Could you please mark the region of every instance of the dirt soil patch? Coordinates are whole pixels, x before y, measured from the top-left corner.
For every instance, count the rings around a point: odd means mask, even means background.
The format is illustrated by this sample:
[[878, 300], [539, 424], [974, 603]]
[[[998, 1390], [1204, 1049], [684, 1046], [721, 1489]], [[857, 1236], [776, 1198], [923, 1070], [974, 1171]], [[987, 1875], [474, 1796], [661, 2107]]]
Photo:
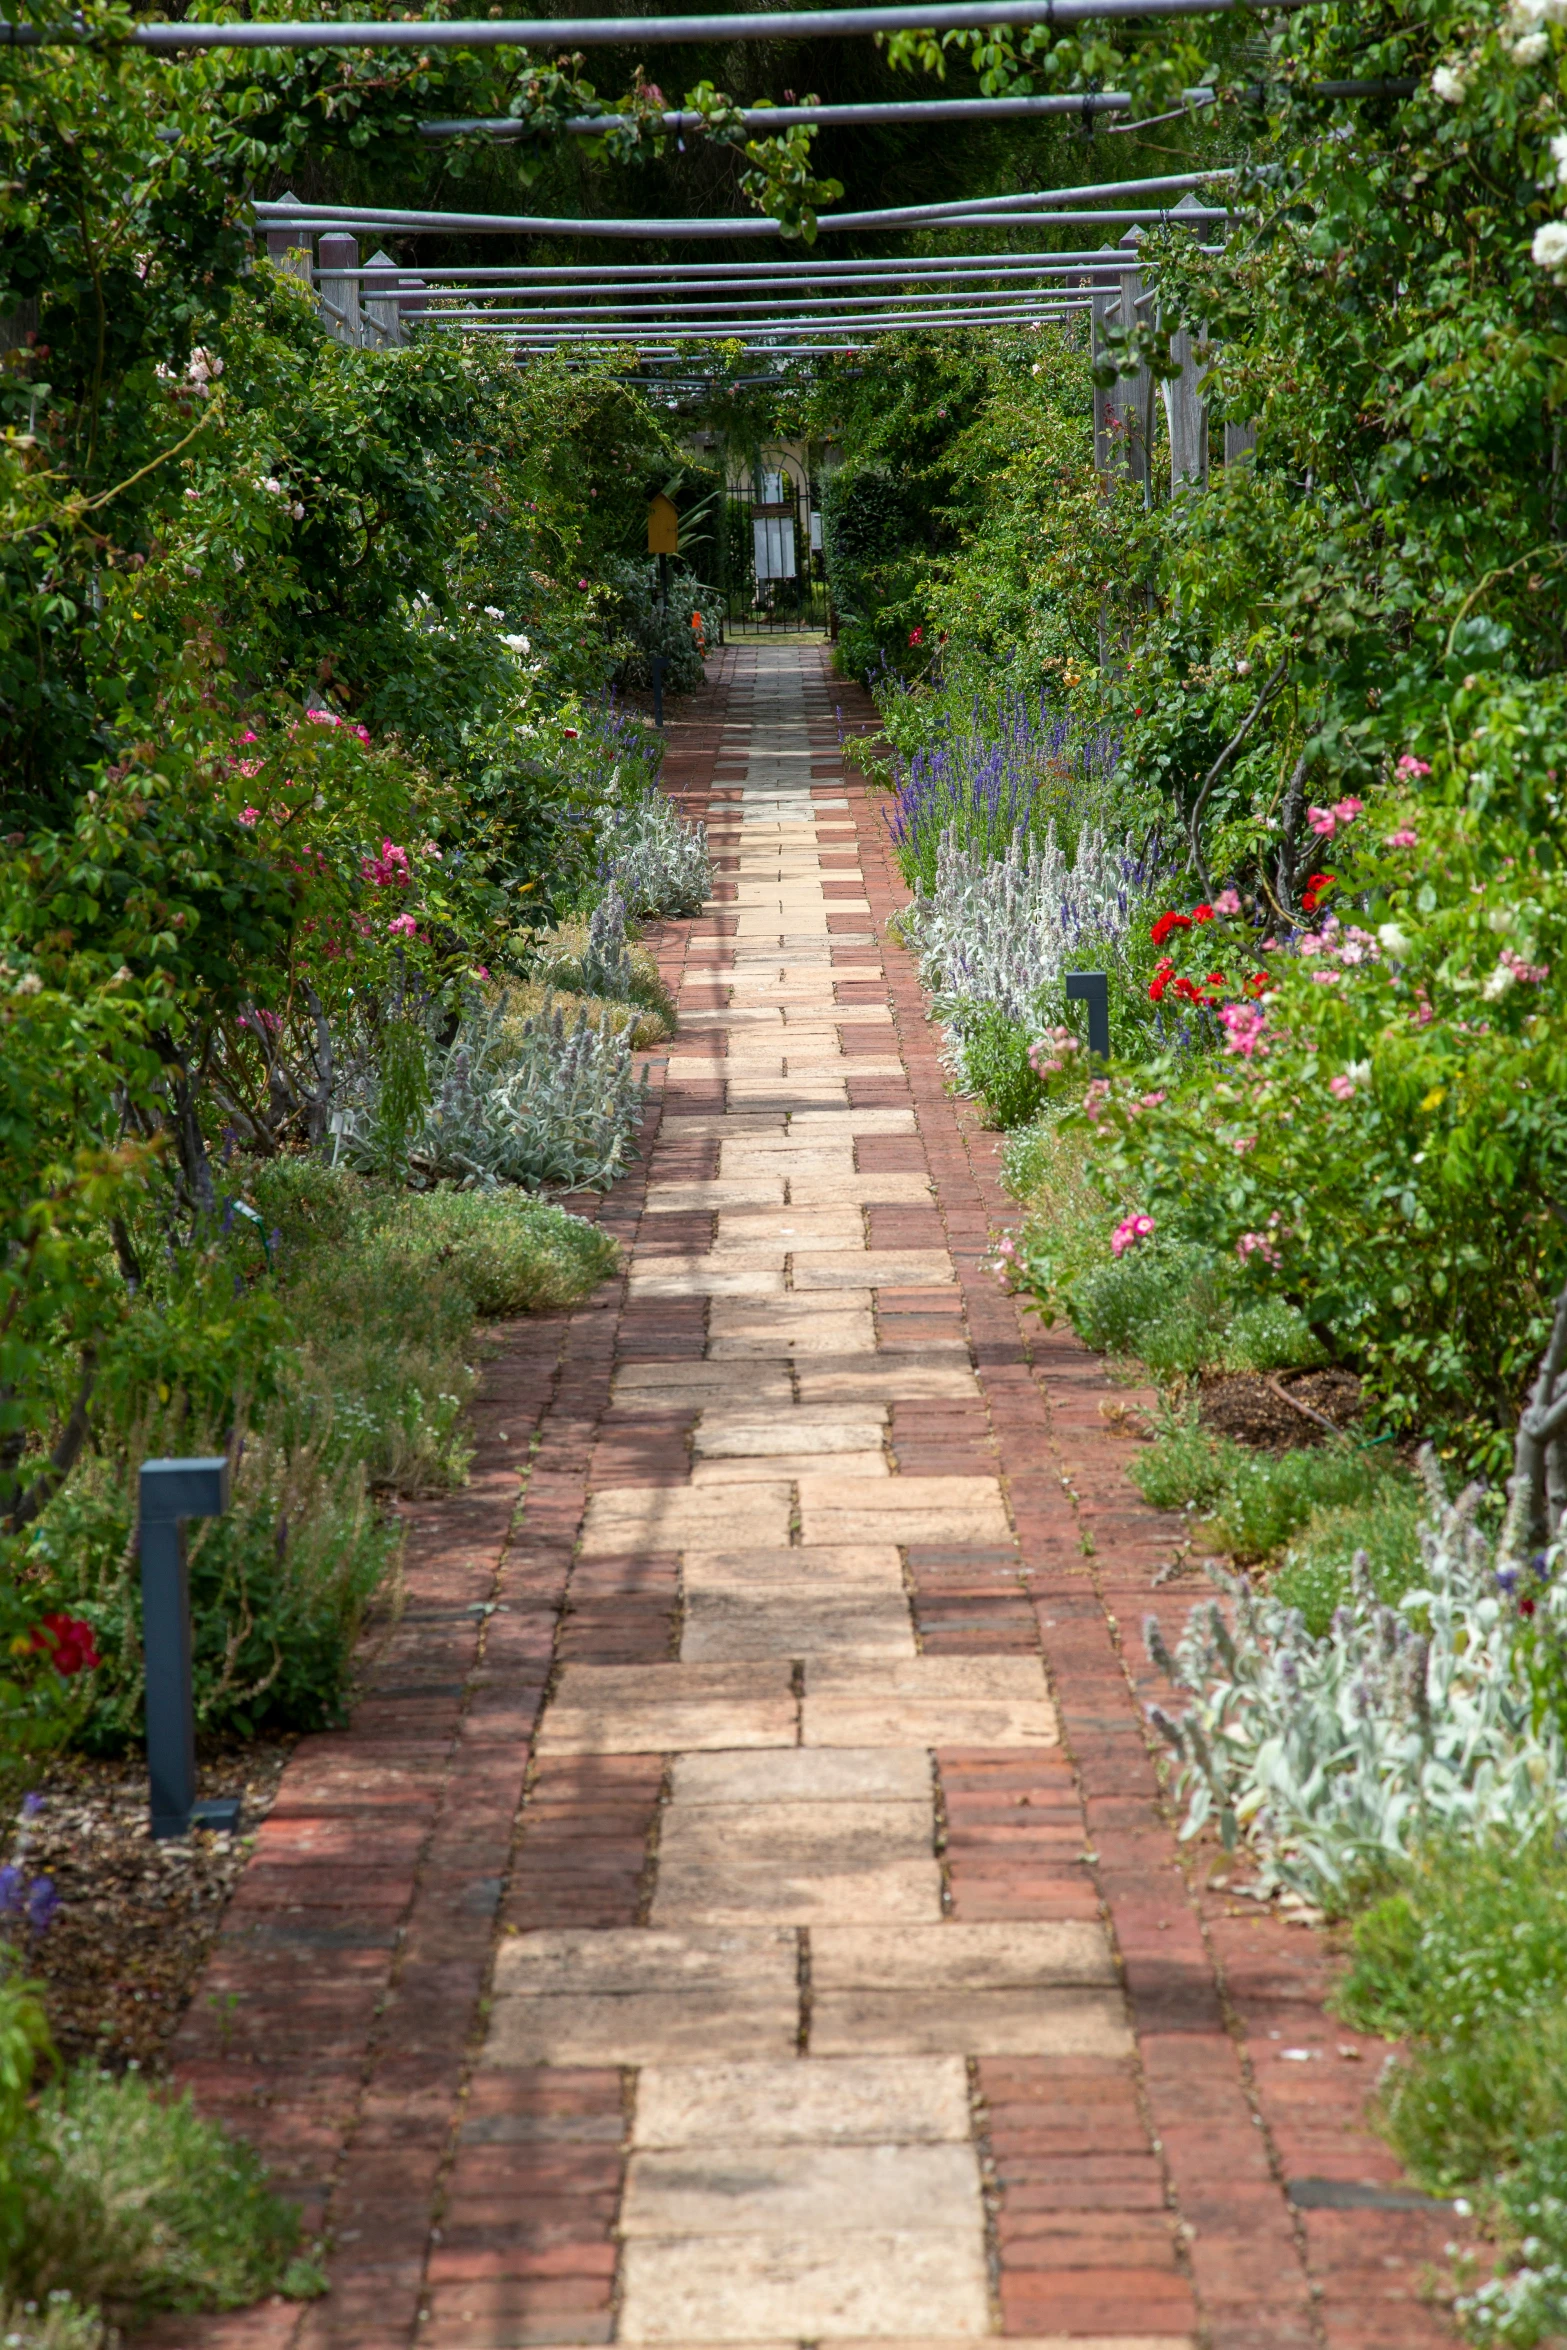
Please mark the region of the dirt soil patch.
[[204, 1833], [155, 1843], [148, 1830], [146, 1766], [139, 1756], [112, 1761], [60, 1756], [34, 1778], [44, 1806], [26, 1823], [25, 1846], [18, 1843], [19, 1820], [6, 1832], [9, 1862], [18, 1863], [24, 1879], [50, 1878], [59, 1905], [48, 1924], [36, 1934], [17, 1919], [0, 1928], [23, 1972], [42, 1985], [56, 2047], [65, 2061], [91, 2056], [116, 2068], [132, 2061], [151, 2073], [161, 2069], [165, 2049], [194, 1991], [226, 1904], [249, 1853], [251, 1837], [274, 1799], [291, 1742], [266, 1740], [202, 1762], [201, 1796], [240, 1796], [244, 1802], [240, 1835]]
[[1201, 1420], [1213, 1431], [1255, 1448], [1279, 1451], [1325, 1442], [1336, 1432], [1352, 1433], [1363, 1417], [1364, 1401], [1359, 1377], [1340, 1367], [1281, 1374], [1223, 1374], [1202, 1381], [1199, 1400]]

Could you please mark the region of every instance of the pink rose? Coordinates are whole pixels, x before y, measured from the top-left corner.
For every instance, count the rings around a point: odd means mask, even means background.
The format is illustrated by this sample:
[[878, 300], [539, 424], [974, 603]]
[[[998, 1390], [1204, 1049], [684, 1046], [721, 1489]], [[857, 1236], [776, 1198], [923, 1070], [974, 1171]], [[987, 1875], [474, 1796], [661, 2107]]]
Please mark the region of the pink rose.
[[1151, 1215], [1143, 1211], [1126, 1216], [1111, 1235], [1112, 1255], [1118, 1259], [1135, 1246], [1154, 1235], [1155, 1223]]

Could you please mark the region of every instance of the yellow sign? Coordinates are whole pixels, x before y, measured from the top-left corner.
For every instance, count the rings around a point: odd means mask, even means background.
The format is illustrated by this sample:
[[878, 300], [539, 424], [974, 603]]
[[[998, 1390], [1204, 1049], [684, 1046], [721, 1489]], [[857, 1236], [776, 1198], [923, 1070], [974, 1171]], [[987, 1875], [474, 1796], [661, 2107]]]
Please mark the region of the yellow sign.
[[656, 493], [649, 503], [647, 543], [648, 553], [656, 555], [673, 555], [678, 553], [679, 521], [677, 510], [671, 500], [663, 493]]

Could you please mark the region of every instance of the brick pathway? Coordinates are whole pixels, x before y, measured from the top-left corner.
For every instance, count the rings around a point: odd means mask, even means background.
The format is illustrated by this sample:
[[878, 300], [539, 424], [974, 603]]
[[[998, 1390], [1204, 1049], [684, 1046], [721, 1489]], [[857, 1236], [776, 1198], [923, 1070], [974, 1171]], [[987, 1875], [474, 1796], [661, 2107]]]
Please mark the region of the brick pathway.
[[1359, 2117], [1382, 2051], [1324, 2019], [1322, 1942], [1184, 1875], [1140, 1724], [1146, 1665], [1134, 1630], [1177, 1529], [1134, 1499], [1100, 1368], [1068, 1335], [1025, 1322], [982, 1265], [1005, 1213], [992, 1139], [947, 1097], [910, 962], [883, 927], [902, 899], [879, 801], [843, 775], [833, 703], [869, 715], [811, 647], [730, 647], [711, 693], [672, 738], [669, 787], [709, 819], [721, 878], [716, 912], [665, 940], [683, 1011], [643, 1172], [604, 1211], [631, 1246], [629, 1278], [557, 1325], [528, 1324], [486, 1382], [475, 1480], [462, 1496], [412, 1511], [408, 1604], [349, 1734], [300, 1745], [180, 2045], [182, 2076], [262, 2146], [336, 2244], [326, 2301], [163, 2327], [159, 2341], [214, 2350], [502, 2350], [595, 2343], [953, 2346], [995, 2333], [1040, 2350], [1425, 2350], [1450, 2338], [1418, 2296], [1453, 2222], [1408, 2196]]

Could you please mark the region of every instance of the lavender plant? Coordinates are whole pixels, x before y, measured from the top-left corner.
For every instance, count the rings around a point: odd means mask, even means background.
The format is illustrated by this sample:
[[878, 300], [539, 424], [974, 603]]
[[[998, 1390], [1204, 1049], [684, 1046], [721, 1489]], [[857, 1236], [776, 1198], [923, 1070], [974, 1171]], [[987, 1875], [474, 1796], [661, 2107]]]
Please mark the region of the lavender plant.
[[950, 692], [936, 704], [930, 740], [907, 753], [891, 828], [904, 880], [924, 893], [935, 889], [943, 841], [949, 833], [971, 855], [1000, 859], [1016, 841], [1036, 842], [1052, 824], [1074, 836], [1103, 812], [1121, 748], [1118, 734], [1108, 731], [1084, 732], [1068, 711], [1053, 710], [1043, 695], [1037, 705], [1019, 692], [1005, 692], [995, 697], [974, 696], [964, 708]]
[[1194, 1610], [1172, 1658], [1154, 1615], [1145, 1621], [1150, 1658], [1192, 1703], [1178, 1720], [1156, 1706], [1149, 1717], [1177, 1758], [1177, 1785], [1188, 1806], [1182, 1834], [1190, 1838], [1213, 1820], [1228, 1848], [1245, 1834], [1257, 1858], [1262, 1889], [1284, 1888], [1337, 1907], [1356, 1878], [1439, 1831], [1503, 1830], [1518, 1846], [1549, 1832], [1564, 1762], [1562, 1730], [1553, 1712], [1537, 1707], [1519, 1659], [1520, 1629], [1544, 1624], [1558, 1640], [1567, 1630], [1567, 1578], [1554, 1571], [1561, 1553], [1544, 1554], [1520, 1605], [1514, 1568], [1497, 1568], [1494, 1547], [1477, 1522], [1480, 1487], [1448, 1500], [1428, 1451], [1422, 1458], [1428, 1514], [1419, 1531], [1424, 1577], [1394, 1608], [1377, 1600], [1363, 1552], [1353, 1562], [1350, 1601], [1336, 1611], [1326, 1638], [1313, 1640], [1300, 1613], [1214, 1570], [1229, 1607], [1212, 1600]]

